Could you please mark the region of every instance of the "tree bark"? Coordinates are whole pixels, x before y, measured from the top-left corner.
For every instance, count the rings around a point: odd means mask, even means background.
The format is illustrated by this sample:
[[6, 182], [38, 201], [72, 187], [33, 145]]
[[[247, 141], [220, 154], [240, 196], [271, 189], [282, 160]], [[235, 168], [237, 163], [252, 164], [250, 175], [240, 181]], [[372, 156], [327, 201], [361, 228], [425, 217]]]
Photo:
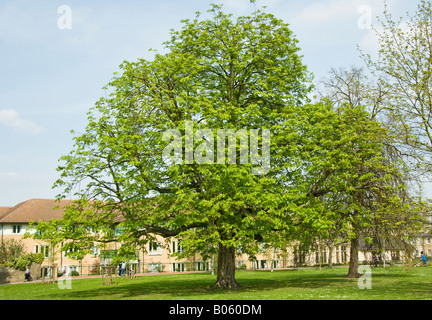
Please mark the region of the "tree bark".
[[235, 247], [227, 247], [222, 244], [219, 244], [218, 256], [217, 271], [217, 278], [216, 282], [214, 286], [216, 288], [239, 288], [240, 286], [235, 279]]
[[359, 272], [358, 271], [358, 256], [359, 242], [358, 238], [356, 238], [351, 240], [350, 249], [350, 257], [349, 268], [347, 276], [349, 278], [359, 278], [360, 276]]
[[328, 247], [329, 249], [328, 264], [328, 268], [332, 268], [333, 266], [333, 261], [332, 261], [333, 256], [334, 246], [333, 242], [331, 242]]

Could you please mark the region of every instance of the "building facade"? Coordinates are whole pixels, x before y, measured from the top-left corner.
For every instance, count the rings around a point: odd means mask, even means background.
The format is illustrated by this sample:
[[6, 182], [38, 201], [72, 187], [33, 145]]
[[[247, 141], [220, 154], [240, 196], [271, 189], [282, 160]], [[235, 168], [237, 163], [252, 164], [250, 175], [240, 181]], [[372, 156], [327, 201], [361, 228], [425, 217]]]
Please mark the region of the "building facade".
[[[0, 231], [2, 243], [11, 239], [21, 242], [25, 253], [42, 253], [45, 259], [42, 265], [41, 275], [52, 273], [72, 275], [85, 275], [100, 274], [101, 267], [110, 265], [112, 259], [121, 243], [113, 243], [102, 245], [95, 244], [90, 253], [79, 261], [68, 258], [59, 248], [53, 248], [46, 242], [29, 237], [23, 238], [26, 233], [35, 233], [29, 222], [49, 221], [62, 218], [65, 206], [72, 202], [66, 200], [58, 201], [50, 199], [30, 199], [12, 207], [0, 207]], [[136, 259], [128, 261], [128, 270], [132, 270], [136, 273], [203, 271], [212, 271], [216, 263], [216, 257], [205, 260], [199, 255], [192, 257], [179, 259], [172, 255], [182, 250], [181, 241], [175, 238], [164, 238], [156, 235], [156, 240], [147, 244], [145, 248], [136, 248]], [[325, 265], [330, 262], [335, 265], [347, 264], [349, 260], [349, 247], [346, 243], [329, 248], [321, 245], [311, 252], [303, 252], [294, 246], [281, 252], [275, 252], [269, 249], [265, 250], [252, 259], [247, 255], [239, 253], [236, 259], [236, 268], [241, 269], [254, 270], [287, 268], [301, 266]], [[427, 233], [418, 238], [416, 255], [420, 257], [420, 251], [424, 251], [427, 256], [432, 256], [431, 234]], [[359, 259], [361, 263], [373, 259], [368, 251], [359, 251]], [[395, 254], [389, 253], [389, 260], [399, 258]]]

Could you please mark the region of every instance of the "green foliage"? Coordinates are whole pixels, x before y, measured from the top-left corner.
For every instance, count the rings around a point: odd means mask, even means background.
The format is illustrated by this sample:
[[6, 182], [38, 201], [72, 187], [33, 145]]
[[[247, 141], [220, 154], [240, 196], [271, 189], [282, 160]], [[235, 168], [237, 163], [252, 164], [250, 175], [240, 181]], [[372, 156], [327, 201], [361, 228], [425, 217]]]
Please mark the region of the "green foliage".
[[[116, 240], [123, 243], [121, 251], [126, 256], [137, 246], [143, 246], [154, 238], [153, 233], [182, 238], [183, 256], [199, 252], [210, 253], [221, 243], [225, 246], [241, 246], [251, 253], [275, 229], [286, 235], [291, 234], [286, 206], [296, 190], [288, 191], [286, 183], [277, 179], [292, 162], [301, 162], [302, 154], [289, 155], [293, 141], [285, 141], [284, 136], [291, 134], [294, 113], [310, 91], [310, 77], [298, 54], [297, 41], [286, 24], [269, 14], [258, 12], [252, 16], [240, 17], [235, 21], [214, 5], [211, 10], [215, 18], [208, 20], [185, 20], [181, 31], [172, 31], [171, 40], [165, 43], [168, 54], [156, 54], [153, 61], [124, 62], [121, 66], [122, 72], [109, 83], [110, 95], [106, 98], [101, 98], [89, 114], [89, 121], [85, 133], [76, 137], [74, 150], [62, 159], [64, 165], [59, 168], [61, 175], [55, 186], [65, 188], [63, 194], [68, 194], [83, 178], [90, 182], [75, 195], [81, 200], [67, 210], [62, 220], [38, 224], [42, 237], [60, 244], [64, 239], [63, 249], [72, 249], [70, 254], [88, 252], [94, 241], [102, 242]], [[164, 131], [175, 128], [185, 133], [185, 123], [189, 120], [194, 120], [194, 132], [200, 129], [271, 129], [275, 137], [271, 146], [274, 169], [264, 176], [252, 175], [252, 164], [221, 165], [215, 164], [191, 164], [169, 165], [162, 160], [162, 150], [168, 143], [162, 139]], [[114, 228], [121, 228], [122, 234], [113, 233]]]
[[0, 249], [0, 263], [8, 267], [23, 271], [29, 266], [33, 263], [40, 264], [44, 261], [44, 255], [41, 253], [24, 253], [23, 248], [22, 242], [14, 239], [10, 239], [2, 242]]
[[23, 271], [28, 267], [32, 265], [33, 263], [40, 264], [44, 261], [44, 255], [41, 253], [28, 253], [18, 257], [14, 258], [5, 265], [7, 266], [14, 269]]
[[[385, 106], [388, 118], [388, 123], [399, 139], [399, 150], [409, 156], [413, 164], [412, 169], [422, 169], [432, 173], [432, 124], [430, 120], [432, 109], [431, 85], [432, 81], [432, 2], [428, 0], [419, 0], [417, 11], [413, 14], [408, 13], [405, 20], [393, 18], [386, 5], [383, 19], [380, 20], [381, 24], [375, 30], [379, 43], [379, 51], [377, 57], [363, 53], [363, 57], [367, 65], [376, 77], [376, 81], [387, 94]], [[420, 171], [420, 175], [424, 175], [424, 171]]]
[[[50, 240], [53, 245], [62, 243], [69, 256], [79, 259], [89, 252], [95, 242], [119, 241], [122, 245], [116, 256], [117, 261], [130, 258], [137, 246], [143, 247], [158, 234], [181, 239], [183, 251], [174, 255], [182, 257], [200, 253], [207, 257], [223, 247], [234, 247], [253, 256], [258, 252], [261, 243], [269, 243], [276, 248], [283, 248], [291, 241], [300, 241], [306, 249], [317, 236], [327, 238], [335, 229], [342, 240], [355, 238], [360, 231], [371, 226], [382, 204], [392, 202], [392, 192], [401, 187], [397, 164], [383, 153], [389, 131], [361, 105], [335, 105], [327, 99], [311, 104], [307, 97], [311, 90], [311, 76], [301, 59], [297, 40], [286, 23], [272, 15], [258, 11], [252, 15], [236, 18], [223, 13], [220, 6], [214, 5], [209, 11], [214, 17], [208, 20], [183, 20], [183, 29], [171, 32], [171, 39], [165, 43], [166, 54], [155, 54], [153, 61], [141, 59], [121, 64], [121, 70], [106, 87], [109, 94], [98, 101], [88, 114], [88, 124], [84, 133], [75, 137], [74, 150], [61, 158], [60, 177], [54, 186], [62, 189], [61, 198], [76, 190], [78, 201], [68, 207], [62, 219], [38, 224], [39, 238]], [[204, 163], [189, 162], [185, 155], [179, 164], [163, 161], [162, 154], [169, 142], [162, 138], [165, 131], [176, 128], [182, 135], [182, 153], [186, 152], [186, 121], [193, 121], [193, 135], [207, 129], [216, 137], [216, 130], [270, 130], [269, 171], [262, 175], [253, 174], [252, 159], [248, 156], [248, 163], [243, 163], [238, 153], [235, 164]], [[195, 139], [193, 149], [202, 151], [203, 139]], [[258, 149], [264, 158], [263, 140], [260, 136]], [[205, 152], [218, 147], [215, 141]]]
[[[350, 224], [352, 230], [350, 238], [354, 239], [364, 237], [371, 247], [382, 250], [390, 243], [392, 247], [397, 247], [403, 250], [412, 251], [413, 243], [417, 235], [427, 223], [424, 218], [430, 210], [430, 204], [419, 197], [409, 187], [410, 183], [416, 182], [410, 159], [414, 154], [405, 153], [401, 147], [401, 135], [394, 122], [389, 118], [388, 107], [391, 100], [391, 94], [383, 83], [370, 81], [362, 69], [353, 67], [348, 70], [342, 69], [332, 69], [329, 78], [322, 81], [325, 91], [324, 96], [328, 96], [337, 110], [347, 106], [355, 109], [364, 104], [370, 121], [377, 123], [377, 127], [382, 127], [381, 133], [376, 136], [381, 143], [376, 144], [376, 150], [381, 154], [380, 167], [359, 166], [360, 170], [365, 173], [369, 172], [369, 178], [376, 177], [375, 181], [361, 192], [357, 192], [357, 203], [369, 212], [367, 215], [361, 214], [360, 217], [369, 219], [361, 223]], [[329, 229], [329, 241], [335, 242], [341, 235], [340, 228]]]
[[12, 260], [17, 258], [21, 256], [23, 252], [23, 243], [14, 239], [8, 239], [6, 240], [2, 241], [0, 245], [0, 264], [5, 264]]

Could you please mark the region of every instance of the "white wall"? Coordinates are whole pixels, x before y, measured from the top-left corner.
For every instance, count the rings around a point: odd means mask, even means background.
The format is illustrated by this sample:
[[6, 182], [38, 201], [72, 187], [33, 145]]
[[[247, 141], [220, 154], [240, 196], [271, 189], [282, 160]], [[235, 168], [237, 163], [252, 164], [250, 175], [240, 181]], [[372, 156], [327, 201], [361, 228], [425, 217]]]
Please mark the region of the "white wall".
[[[0, 227], [0, 235], [2, 234], [5, 236], [15, 235], [19, 235], [23, 236], [27, 231], [30, 233], [34, 233], [33, 227], [32, 227], [27, 224], [2, 224]], [[13, 232], [14, 228], [14, 226], [20, 226], [20, 231], [19, 233], [15, 233]]]

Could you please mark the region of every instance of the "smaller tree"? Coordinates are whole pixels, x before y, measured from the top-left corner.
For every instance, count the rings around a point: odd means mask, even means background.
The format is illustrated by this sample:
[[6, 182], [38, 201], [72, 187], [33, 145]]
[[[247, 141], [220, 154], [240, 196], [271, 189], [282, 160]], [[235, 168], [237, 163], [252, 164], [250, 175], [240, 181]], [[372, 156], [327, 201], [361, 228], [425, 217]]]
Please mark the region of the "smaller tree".
[[23, 253], [23, 245], [21, 241], [18, 241], [14, 239], [9, 239], [2, 241], [0, 245], [0, 264], [5, 264], [11, 261], [20, 257]]
[[[359, 127], [355, 124], [357, 134], [360, 139], [364, 138], [372, 149], [368, 149], [369, 153], [356, 153], [360, 156], [355, 169], [361, 179], [354, 178], [348, 182], [353, 188], [345, 194], [340, 194], [338, 200], [333, 202], [343, 211], [351, 205], [352, 215], [361, 217], [360, 221], [353, 219], [348, 225], [352, 230], [346, 229], [348, 238], [351, 244], [349, 277], [358, 277], [358, 250], [360, 237], [365, 237], [378, 246], [383, 238], [399, 239], [398, 243], [410, 243], [422, 222], [420, 211], [424, 210], [425, 204], [414, 197], [410, 189], [411, 183], [415, 181], [408, 162], [409, 158], [400, 145], [400, 138], [395, 128], [388, 110], [392, 96], [392, 90], [381, 81], [373, 82], [368, 79], [361, 68], [352, 67], [351, 69], [332, 69], [328, 78], [320, 82], [324, 90], [319, 94], [329, 97], [339, 114], [348, 110], [364, 109], [364, 114]], [[353, 148], [357, 149], [360, 144]]]
[[407, 22], [402, 19], [395, 20], [386, 7], [383, 18], [379, 27], [374, 29], [380, 45], [377, 57], [362, 52], [362, 56], [366, 64], [373, 74], [378, 79], [378, 83], [389, 93], [389, 102], [386, 108], [386, 112], [390, 120], [390, 124], [399, 139], [401, 149], [410, 156], [417, 166], [412, 168], [422, 169], [420, 175], [432, 172], [432, 74], [432, 3], [428, 0], [421, 0], [414, 15], [407, 14]]

